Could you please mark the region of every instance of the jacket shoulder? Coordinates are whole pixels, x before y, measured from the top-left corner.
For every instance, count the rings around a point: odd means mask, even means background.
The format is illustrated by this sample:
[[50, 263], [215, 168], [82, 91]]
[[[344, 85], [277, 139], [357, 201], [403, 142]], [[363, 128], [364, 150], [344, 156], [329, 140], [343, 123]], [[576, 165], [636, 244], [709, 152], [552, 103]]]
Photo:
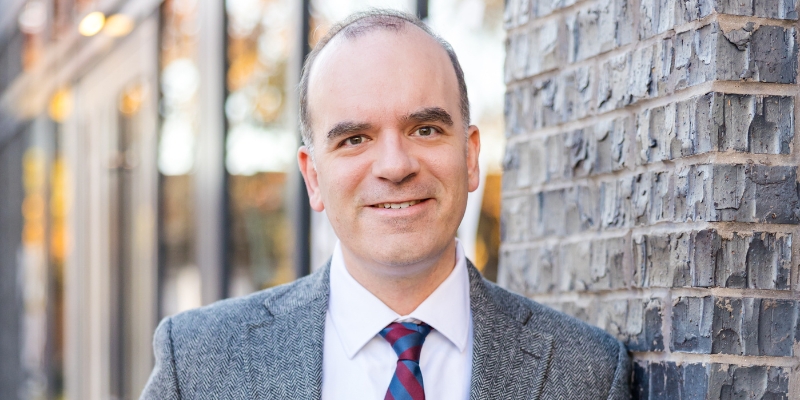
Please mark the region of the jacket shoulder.
[[197, 339], [202, 338], [209, 340], [246, 325], [259, 324], [272, 318], [272, 314], [266, 305], [290, 298], [305, 295], [304, 290], [313, 274], [289, 283], [256, 292], [245, 296], [221, 300], [206, 306], [182, 312], [171, 317], [172, 331], [172, 340], [178, 340]]
[[546, 306], [518, 294], [509, 291], [491, 282], [487, 282], [487, 288], [500, 308], [522, 323], [539, 331], [553, 335], [556, 342], [560, 340], [570, 341], [570, 338], [582, 338], [582, 344], [587, 340], [602, 346], [608, 347], [610, 351], [616, 352], [619, 345], [619, 341], [603, 330], [578, 319]]
[[[545, 393], [553, 391], [557, 392], [556, 397], [563, 395], [574, 398], [580, 398], [579, 394], [559, 392], [566, 388], [593, 387], [604, 392], [600, 398], [625, 398], [629, 377], [629, 357], [623, 344], [611, 335], [603, 330], [517, 294], [508, 291], [492, 283], [487, 283], [488, 290], [492, 295], [497, 305], [532, 331], [540, 332], [552, 337], [552, 351]], [[597, 387], [597, 382], [608, 382], [609, 386], [603, 390]]]

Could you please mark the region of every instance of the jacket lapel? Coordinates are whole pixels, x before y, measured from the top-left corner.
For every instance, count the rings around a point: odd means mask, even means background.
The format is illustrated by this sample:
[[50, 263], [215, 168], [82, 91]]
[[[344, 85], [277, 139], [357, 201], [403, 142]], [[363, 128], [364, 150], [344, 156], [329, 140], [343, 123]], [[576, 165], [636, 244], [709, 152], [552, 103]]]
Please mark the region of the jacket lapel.
[[247, 397], [253, 399], [285, 399], [289, 398], [316, 399], [321, 398], [323, 344], [325, 319], [329, 294], [329, 262], [325, 267], [308, 277], [281, 288], [277, 288], [270, 297], [264, 301], [269, 314], [264, 320], [251, 324], [245, 328], [243, 342], [250, 350], [244, 352], [248, 359], [244, 360], [247, 371]]
[[470, 400], [497, 399], [539, 399], [552, 352], [552, 337], [526, 325], [530, 318], [532, 312], [517, 299], [510, 296], [504, 300], [509, 304], [500, 304], [495, 292], [501, 290], [492, 284], [485, 281], [472, 264], [468, 263], [470, 282], [470, 299], [473, 322], [473, 355]]

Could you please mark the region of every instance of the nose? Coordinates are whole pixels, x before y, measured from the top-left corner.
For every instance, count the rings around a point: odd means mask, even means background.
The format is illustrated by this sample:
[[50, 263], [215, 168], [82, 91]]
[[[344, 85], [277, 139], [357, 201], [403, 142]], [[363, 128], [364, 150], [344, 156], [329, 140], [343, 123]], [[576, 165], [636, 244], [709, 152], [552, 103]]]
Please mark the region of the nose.
[[401, 183], [415, 176], [419, 170], [419, 163], [412, 153], [412, 146], [404, 140], [403, 134], [394, 132], [388, 133], [381, 135], [381, 140], [379, 140], [375, 157], [372, 168], [373, 175], [379, 178], [395, 183]]

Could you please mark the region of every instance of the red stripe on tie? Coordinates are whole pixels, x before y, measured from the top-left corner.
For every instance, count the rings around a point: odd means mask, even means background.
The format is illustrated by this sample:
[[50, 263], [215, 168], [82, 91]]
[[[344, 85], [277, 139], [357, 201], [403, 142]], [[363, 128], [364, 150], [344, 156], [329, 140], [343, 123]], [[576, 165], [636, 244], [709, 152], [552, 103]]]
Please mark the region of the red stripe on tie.
[[411, 330], [398, 323], [394, 323], [390, 325], [390, 331], [386, 334], [385, 338], [390, 344], [390, 345], [394, 346], [395, 342], [401, 338], [411, 333], [416, 333], [416, 331]]
[[420, 358], [421, 350], [422, 346], [412, 346], [405, 350], [405, 351], [398, 355], [398, 360], [409, 360], [419, 362]]
[[398, 362], [395, 374], [400, 382], [411, 396], [415, 400], [425, 400], [424, 390], [413, 374], [404, 363]]
[[387, 390], [384, 400], [395, 400], [393, 396], [390, 391]]

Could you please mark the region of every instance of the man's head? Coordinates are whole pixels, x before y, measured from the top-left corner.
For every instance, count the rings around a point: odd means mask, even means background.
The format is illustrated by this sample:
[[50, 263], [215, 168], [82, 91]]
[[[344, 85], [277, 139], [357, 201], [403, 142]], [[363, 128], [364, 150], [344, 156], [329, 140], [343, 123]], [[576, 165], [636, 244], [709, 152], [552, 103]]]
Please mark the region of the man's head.
[[414, 17], [382, 11], [353, 16], [324, 39], [306, 63], [301, 89], [305, 147], [300, 148], [298, 159], [307, 187], [312, 208], [319, 212], [325, 209], [346, 254], [373, 265], [380, 264], [399, 274], [412, 273], [408, 267], [414, 265], [424, 268], [436, 262], [451, 245], [466, 206], [467, 192], [477, 189], [479, 178], [478, 167], [479, 135], [476, 127], [468, 125], [463, 77], [453, 54]]
[[470, 116], [469, 103], [464, 75], [456, 55], [451, 46], [437, 35], [422, 21], [411, 15], [391, 10], [376, 9], [371, 11], [355, 13], [332, 27], [310, 52], [304, 64], [299, 85], [300, 99], [300, 125], [303, 144], [313, 152], [313, 136], [311, 131], [308, 100], [309, 77], [311, 68], [319, 54], [335, 36], [343, 36], [348, 39], [352, 39], [367, 34], [371, 31], [378, 30], [400, 31], [411, 25], [418, 27], [439, 43], [439, 44], [447, 53], [456, 76], [459, 90], [460, 112], [464, 127], [468, 127], [470, 123]]

